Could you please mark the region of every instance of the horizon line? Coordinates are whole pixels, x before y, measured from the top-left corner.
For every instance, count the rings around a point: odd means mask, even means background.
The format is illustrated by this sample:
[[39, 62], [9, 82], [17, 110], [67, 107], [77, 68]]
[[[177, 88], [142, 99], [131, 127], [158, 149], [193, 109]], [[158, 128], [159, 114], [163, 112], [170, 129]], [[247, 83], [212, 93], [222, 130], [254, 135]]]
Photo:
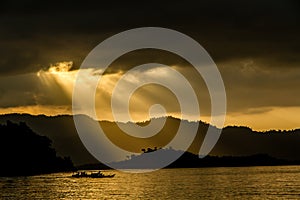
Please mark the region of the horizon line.
[[51, 118], [60, 117], [68, 116], [66, 117], [80, 116], [84, 116], [89, 118], [95, 121], [101, 122], [120, 123], [126, 124], [129, 123], [144, 123], [149, 122], [152, 120], [164, 118], [172, 118], [176, 120], [186, 121], [190, 123], [198, 123], [200, 122], [219, 129], [223, 129], [233, 127], [243, 128], [247, 128], [251, 130], [251, 131], [265, 133], [263, 132], [278, 131], [292, 131], [299, 130], [300, 128], [300, 127], [288, 129], [273, 129], [271, 128], [267, 130], [256, 130], [246, 125], [234, 125], [230, 124], [225, 126], [222, 128], [217, 127], [205, 121], [199, 120], [191, 120], [175, 117], [171, 115], [165, 116], [153, 117], [146, 120], [136, 121], [130, 121], [124, 122], [120, 121], [116, 121], [105, 119], [95, 119], [85, 114], [62, 114], [52, 115], [40, 114], [20, 113], [3, 113], [5, 114], [0, 114], [0, 118], [1, 116], [16, 115], [24, 115], [37, 117], [41, 116], [42, 117], [47, 117]]

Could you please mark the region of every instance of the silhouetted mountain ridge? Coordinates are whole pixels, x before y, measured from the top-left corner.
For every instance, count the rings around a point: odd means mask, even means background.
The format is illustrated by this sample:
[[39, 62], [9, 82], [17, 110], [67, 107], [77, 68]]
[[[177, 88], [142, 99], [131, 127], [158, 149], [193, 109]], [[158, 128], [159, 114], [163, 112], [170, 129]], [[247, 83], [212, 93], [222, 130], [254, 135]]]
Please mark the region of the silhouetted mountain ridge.
[[[211, 156], [248, 156], [258, 154], [266, 154], [279, 159], [296, 160], [300, 160], [300, 129], [284, 131], [276, 131], [272, 130], [263, 132], [253, 131], [249, 127], [231, 126], [223, 128], [221, 136], [216, 145], [210, 153]], [[16, 122], [24, 122], [36, 132], [42, 135], [49, 137], [53, 142], [53, 146], [57, 151], [58, 155], [63, 156], [70, 156], [76, 165], [80, 165], [99, 162], [86, 150], [79, 137], [74, 124], [73, 116], [67, 115], [55, 116], [51, 117], [43, 115], [34, 116], [27, 114], [8, 114], [0, 116], [0, 123], [5, 123], [7, 119]], [[78, 116], [88, 121], [92, 124], [101, 125], [102, 129], [106, 132], [109, 139], [122, 148], [135, 153], [141, 153], [141, 149], [145, 148], [164, 147], [173, 138], [180, 123], [184, 123], [188, 126], [196, 122], [178, 119], [172, 117], [152, 119], [155, 120], [167, 120], [164, 128], [154, 137], [143, 139], [137, 139], [130, 137], [119, 129], [117, 123], [108, 121], [102, 121], [98, 122], [84, 115]], [[198, 154], [201, 145], [209, 124], [200, 121], [196, 137], [187, 152]], [[150, 122], [139, 122], [140, 125], [145, 125]], [[130, 121], [122, 125], [130, 126]], [[189, 136], [189, 130], [186, 135]]]
[[[129, 158], [123, 161], [115, 162], [110, 163], [110, 166], [115, 168], [122, 169], [155, 169], [160, 168], [161, 161], [156, 160], [161, 156], [165, 158], [165, 156], [174, 155], [183, 153], [179, 158], [172, 163], [163, 168], [190, 168], [213, 167], [234, 167], [257, 166], [271, 166], [294, 165], [300, 165], [300, 160], [288, 160], [275, 158], [270, 156], [266, 154], [258, 154], [247, 156], [207, 156], [203, 158], [199, 158], [199, 156], [189, 152], [184, 152], [176, 150], [170, 148], [168, 149], [160, 149], [156, 151], [159, 154], [150, 154], [154, 152], [153, 150], [149, 153], [143, 153], [139, 155], [133, 155]], [[78, 169], [85, 170], [91, 170], [110, 169], [101, 163], [94, 163], [96, 164], [91, 164], [79, 166]]]

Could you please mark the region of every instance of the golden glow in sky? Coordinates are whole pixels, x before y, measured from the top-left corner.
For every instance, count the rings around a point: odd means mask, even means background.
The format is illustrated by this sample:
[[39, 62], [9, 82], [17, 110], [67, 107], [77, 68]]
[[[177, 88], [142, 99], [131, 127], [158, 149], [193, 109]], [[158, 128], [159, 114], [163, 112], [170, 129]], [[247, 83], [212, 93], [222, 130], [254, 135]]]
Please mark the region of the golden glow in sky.
[[[73, 62], [61, 62], [51, 66], [46, 70], [41, 70], [34, 74], [22, 75], [18, 77], [12, 77], [9, 79], [0, 79], [4, 82], [12, 82], [16, 79], [26, 81], [35, 86], [28, 86], [28, 91], [24, 90], [24, 87], [16, 86], [12, 89], [23, 91], [23, 99], [15, 99], [15, 105], [0, 108], [0, 114], [15, 113], [27, 113], [35, 115], [39, 114], [43, 114], [51, 116], [62, 114], [77, 114], [81, 113], [85, 115], [85, 111], [77, 110], [76, 113], [72, 113], [72, 106], [71, 108], [73, 86], [78, 70], [72, 70]], [[229, 109], [227, 113], [225, 125], [239, 125], [248, 126], [256, 130], [281, 129], [292, 129], [300, 127], [300, 118], [298, 114], [300, 111], [300, 107], [294, 106], [285, 107], [281, 106], [262, 106], [255, 108], [248, 108], [237, 110], [230, 110], [231, 103], [229, 95], [228, 105]], [[143, 121], [149, 119], [149, 108], [154, 104], [158, 103], [164, 106], [167, 111], [167, 114], [175, 117], [180, 117], [180, 109], [176, 97], [165, 88], [159, 87], [156, 85], [148, 85], [138, 89], [133, 95], [130, 101], [130, 114], [135, 121]], [[89, 89], [89, 85], [98, 83], [98, 87], [95, 94], [96, 104], [97, 119], [114, 121], [110, 107], [111, 95], [115, 85], [122, 75], [122, 72], [110, 73], [103, 75], [100, 82], [98, 82], [98, 76], [93, 69], [85, 69], [84, 73], [82, 92], [82, 97], [85, 98], [85, 92]], [[204, 87], [197, 88], [201, 91], [198, 97], [202, 103], [200, 106], [201, 116], [190, 116], [189, 120], [202, 120], [206, 122], [210, 122], [210, 114], [208, 109], [209, 105], [205, 103], [207, 96], [203, 98]], [[149, 72], [140, 72], [128, 79], [128, 84], [138, 84], [140, 79], [145, 79], [149, 76], [153, 76], [153, 71]], [[163, 68], [157, 68], [154, 72], [159, 74], [163, 78], [170, 78]], [[162, 115], [159, 113], [155, 114], [156, 118]], [[3, 104], [9, 102], [3, 99]], [[126, 85], [122, 90], [126, 91]], [[27, 103], [25, 98], [29, 98]], [[188, 71], [185, 75], [189, 75]], [[176, 79], [173, 83], [176, 84]], [[31, 104], [32, 100], [35, 103]]]

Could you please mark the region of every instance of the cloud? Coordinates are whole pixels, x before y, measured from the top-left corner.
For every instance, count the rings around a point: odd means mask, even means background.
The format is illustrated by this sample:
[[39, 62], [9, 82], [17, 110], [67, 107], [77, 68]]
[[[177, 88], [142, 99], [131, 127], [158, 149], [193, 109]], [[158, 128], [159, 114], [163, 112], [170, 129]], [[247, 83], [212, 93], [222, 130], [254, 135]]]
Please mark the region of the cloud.
[[275, 107], [279, 107], [300, 106], [299, 86], [300, 82], [299, 78], [300, 76], [300, 68], [287, 68], [285, 71], [278, 68], [269, 69], [271, 68], [261, 67], [262, 63], [256, 62], [253, 60], [241, 60], [224, 63], [221, 69], [221, 73], [224, 81], [227, 94], [228, 110], [232, 112], [258, 108], [271, 106]]
[[[50, 67], [40, 70], [36, 73], [32, 73], [14, 76], [0, 78], [0, 85], [5, 86], [0, 88], [2, 97], [0, 100], [0, 106], [3, 112], [11, 112], [15, 111], [22, 112], [28, 112], [33, 114], [45, 112], [49, 113], [49, 110], [57, 108], [53, 113], [58, 113], [64, 111], [69, 112], [71, 105], [73, 89], [78, 71], [74, 70], [70, 71], [72, 67], [72, 62], [61, 62], [50, 66]], [[130, 99], [130, 112], [135, 120], [145, 120], [149, 118], [148, 112], [151, 106], [155, 104], [160, 104], [164, 106], [169, 115], [175, 115], [180, 116], [181, 111], [175, 95], [169, 90], [168, 86], [160, 86], [156, 84], [148, 84], [135, 91]], [[81, 72], [83, 82], [80, 83], [80, 98], [84, 100], [84, 98], [91, 98], [88, 94], [93, 93], [90, 86], [99, 84], [96, 91], [96, 109], [99, 114], [100, 119], [114, 120], [111, 109], [111, 96], [118, 82], [124, 74], [122, 73], [110, 73], [101, 77], [101, 81], [98, 83], [99, 76], [93, 74], [94, 69], [83, 69]], [[184, 94], [186, 90], [183, 83], [176, 77], [169, 73], [166, 67], [155, 67], [157, 68], [146, 70], [136, 70], [127, 76], [118, 87], [121, 92], [116, 94], [116, 101], [115, 108], [123, 107], [126, 102], [124, 96], [129, 90], [129, 86], [140, 86], [143, 81], [148, 80], [148, 81], [163, 80], [179, 91]], [[191, 112], [186, 114], [195, 120], [199, 119], [199, 116], [193, 116], [192, 112], [196, 109], [190, 106], [188, 108]], [[86, 111], [79, 107], [75, 109], [75, 113], [82, 113], [86, 114]], [[202, 94], [195, 91], [201, 101], [204, 102]], [[201, 112], [208, 114], [204, 106]], [[94, 109], [93, 106], [87, 109]], [[45, 108], [49, 105], [49, 109]], [[61, 109], [64, 107], [69, 109]]]
[[[300, 69], [287, 70], [283, 72], [280, 69], [271, 71], [257, 66], [260, 65], [252, 60], [240, 60], [240, 61], [224, 63], [221, 72], [224, 80], [227, 96], [227, 101], [228, 113], [236, 113], [251, 114], [259, 112], [266, 112], [265, 107], [295, 107], [300, 106], [299, 102], [298, 87], [299, 83]], [[72, 70], [72, 61], [60, 62], [33, 73], [0, 78], [0, 96], [1, 94], [0, 104], [2, 108], [22, 107], [27, 106], [47, 105], [52, 106], [71, 106], [74, 85], [78, 71]], [[148, 117], [148, 110], [154, 103], [160, 103], [166, 107], [168, 112], [175, 116], [179, 116], [180, 110], [176, 101], [176, 97], [166, 88], [156, 85], [146, 85], [145, 87], [139, 88], [133, 96], [131, 102], [131, 110], [135, 119], [141, 117], [144, 119]], [[117, 83], [126, 72], [124, 67], [123, 72], [107, 73], [101, 78], [96, 94], [97, 105], [103, 119], [113, 119], [111, 113], [111, 95]], [[210, 116], [210, 97], [206, 86], [201, 76], [192, 67], [181, 67], [173, 66], [172, 68], [176, 70], [183, 75], [193, 88], [198, 99], [202, 116]], [[164, 67], [160, 67], [155, 70], [135, 70], [134, 74], [125, 78], [125, 84], [120, 86], [123, 95], [127, 91], [130, 85], [139, 85], [142, 80], [158, 79], [169, 80], [175, 88], [180, 88], [183, 83], [164, 71]], [[82, 98], [88, 97], [85, 93], [89, 92], [90, 85], [98, 84], [98, 76], [94, 69], [85, 69], [83, 74], [85, 82], [82, 88]], [[118, 106], [124, 106], [122, 102], [124, 100], [121, 94]], [[191, 117], [195, 121], [195, 116]], [[84, 112], [79, 109], [78, 112]]]
[[126, 29], [147, 26], [160, 26], [178, 30], [196, 39], [211, 55], [219, 63], [230, 60], [251, 58], [264, 60], [268, 63], [272, 63], [267, 67], [281, 66], [292, 67], [299, 66], [299, 38], [300, 28], [298, 24], [300, 18], [299, 5], [296, 1], [263, 1], [256, 0], [249, 2], [241, 2], [236, 0], [224, 1], [179, 2], [167, 1], [154, 3], [134, 1], [128, 2], [107, 2], [100, 5], [95, 5], [96, 1], [88, 1], [84, 4], [68, 1], [60, 2], [56, 1], [42, 2], [28, 0], [17, 3], [6, 1], [2, 3], [0, 21], [1, 28], [0, 37], [0, 71], [1, 75], [35, 72], [41, 67], [64, 60], [72, 60], [79, 67], [84, 58], [91, 49], [106, 38]]
[[226, 116], [226, 120], [225, 125], [236, 125], [247, 126], [260, 131], [273, 129], [274, 130], [280, 130], [295, 129], [300, 127], [299, 122], [300, 118], [298, 114], [300, 110], [300, 106], [295, 107], [263, 107], [255, 109], [256, 110], [251, 109], [247, 112], [242, 113], [240, 112], [230, 113]]
[[72, 109], [70, 105], [55, 106], [49, 105], [32, 105], [30, 106], [21, 106], [2, 108], [0, 106], [0, 115], [3, 114], [12, 113], [29, 114], [27, 113], [34, 115], [40, 115], [55, 116], [64, 114], [65, 115], [72, 115]]
[[[28, 106], [46, 105], [53, 106], [71, 105], [71, 95], [72, 87], [71, 83], [74, 77], [70, 79], [70, 75], [73, 75], [73, 71], [69, 72], [68, 68], [71, 66], [71, 62], [62, 62], [51, 66], [46, 70], [41, 70], [36, 73], [21, 74], [21, 75], [2, 77], [0, 79], [0, 97], [0, 108], [6, 108]], [[65, 75], [69, 77], [63, 76]], [[65, 79], [62, 81], [60, 80]]]
[[[7, 111], [14, 108], [41, 107], [57, 108], [61, 106], [71, 106], [72, 88], [77, 70], [88, 53], [97, 45], [105, 39], [119, 32], [132, 28], [148, 26], [166, 27], [177, 30], [192, 37], [204, 47], [215, 61], [223, 77], [227, 93], [228, 113], [245, 113], [252, 116], [256, 112], [262, 112], [267, 107], [273, 107], [290, 108], [299, 106], [300, 64], [300, 28], [299, 23], [300, 19], [299, 2], [290, 0], [286, 1], [261, 1], [257, 0], [245, 2], [235, 0], [221, 1], [182, 2], [177, 1], [143, 2], [139, 1], [121, 2], [112, 1], [96, 6], [95, 1], [87, 1], [83, 3], [77, 3], [73, 1], [42, 1], [26, 0], [21, 2], [9, 1], [1, 2], [0, 9], [0, 107]], [[134, 66], [150, 62], [155, 62], [169, 65], [180, 72], [190, 80], [194, 88], [198, 91], [197, 95], [201, 104], [201, 112], [205, 115], [210, 112], [210, 102], [206, 87], [201, 77], [196, 76], [191, 66], [183, 59], [171, 53], [150, 49], [131, 52], [117, 59], [105, 72], [107, 87], [111, 89], [116, 80]], [[167, 104], [164, 99], [141, 89], [139, 99], [146, 102], [152, 102], [156, 98]], [[71, 71], [58, 68], [55, 63], [63, 63], [60, 61], [72, 61]], [[109, 93], [104, 90], [98, 96], [105, 101], [109, 99]], [[99, 74], [91, 69], [85, 73], [90, 76], [93, 72], [96, 78]], [[169, 105], [170, 112], [176, 113], [178, 109]], [[162, 92], [163, 88], [154, 88], [158, 93]], [[138, 76], [143, 77], [143, 70]], [[137, 103], [138, 107], [142, 108], [142, 104]], [[109, 111], [104, 106], [103, 111]]]

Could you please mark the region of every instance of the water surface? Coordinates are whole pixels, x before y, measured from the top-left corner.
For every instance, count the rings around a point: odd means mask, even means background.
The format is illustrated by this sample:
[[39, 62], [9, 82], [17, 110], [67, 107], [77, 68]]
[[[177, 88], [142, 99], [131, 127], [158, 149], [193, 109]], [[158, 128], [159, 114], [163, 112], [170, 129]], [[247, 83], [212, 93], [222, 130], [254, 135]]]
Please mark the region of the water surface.
[[60, 173], [27, 177], [0, 178], [0, 195], [1, 199], [100, 199], [229, 199], [300, 199], [300, 166], [280, 166], [278, 167], [249, 167], [215, 168], [183, 169], [165, 169], [149, 173], [134, 174], [121, 172], [113, 170], [108, 170], [102, 171], [106, 174], [115, 173], [116, 177], [105, 179], [79, 178], [71, 178], [71, 173]]

